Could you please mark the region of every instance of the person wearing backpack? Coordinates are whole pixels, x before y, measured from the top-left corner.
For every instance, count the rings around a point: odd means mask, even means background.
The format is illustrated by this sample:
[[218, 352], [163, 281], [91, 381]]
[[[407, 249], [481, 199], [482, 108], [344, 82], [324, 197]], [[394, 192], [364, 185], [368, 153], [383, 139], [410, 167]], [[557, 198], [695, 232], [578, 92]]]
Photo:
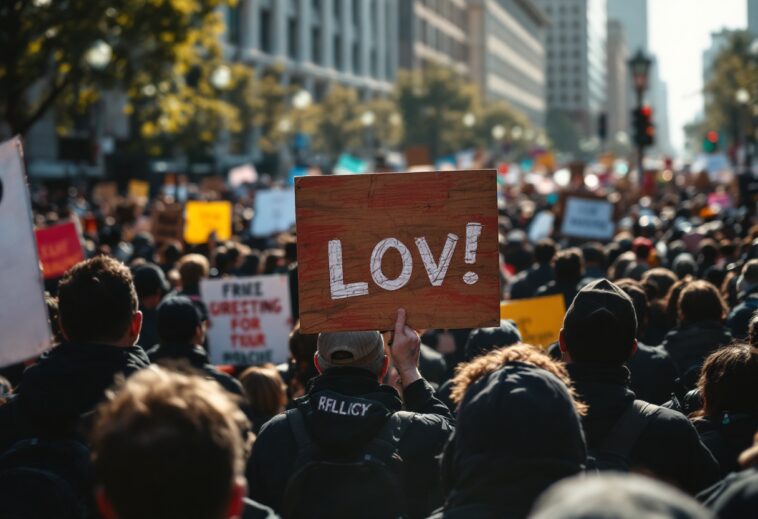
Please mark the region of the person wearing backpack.
[[590, 456], [594, 461], [594, 468], [643, 472], [673, 484], [693, 495], [718, 480], [719, 472], [716, 460], [701, 442], [695, 429], [686, 417], [680, 413], [638, 400], [630, 388], [629, 371], [624, 364], [636, 350], [637, 321], [633, 304], [629, 296], [608, 280], [602, 279], [590, 283], [579, 292], [567, 312], [560, 335], [559, 344], [571, 378], [582, 401], [590, 407], [588, 413], [582, 420]]
[[[365, 517], [378, 518], [401, 517], [423, 517], [442, 503], [437, 458], [453, 430], [453, 419], [447, 407], [435, 397], [433, 387], [418, 372], [420, 341], [418, 334], [406, 325], [406, 312], [400, 308], [387, 357], [380, 332], [356, 332], [324, 333], [319, 335], [315, 360], [320, 375], [313, 380], [307, 393], [295, 402], [295, 408], [274, 418], [263, 427], [254, 445], [247, 471], [250, 497], [272, 508], [287, 518], [312, 517]], [[402, 398], [395, 389], [380, 383], [388, 369], [390, 357], [402, 384]]]

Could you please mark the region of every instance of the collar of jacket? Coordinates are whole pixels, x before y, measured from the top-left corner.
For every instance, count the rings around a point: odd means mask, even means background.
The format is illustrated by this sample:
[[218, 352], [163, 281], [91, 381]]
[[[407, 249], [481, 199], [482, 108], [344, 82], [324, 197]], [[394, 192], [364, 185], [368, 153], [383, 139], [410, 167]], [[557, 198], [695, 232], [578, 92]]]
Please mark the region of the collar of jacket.
[[164, 343], [150, 350], [148, 354], [152, 361], [156, 361], [160, 359], [186, 359], [192, 367], [201, 368], [210, 363], [207, 353], [202, 346], [185, 343]]
[[143, 348], [137, 345], [126, 347], [100, 343], [89, 343], [71, 342], [67, 341], [61, 343], [41, 356], [40, 360], [52, 357], [63, 357], [80, 358], [95, 362], [112, 360], [118, 362], [128, 358], [132, 364], [145, 364], [138, 367], [145, 367], [150, 364], [149, 360], [146, 353]]
[[[350, 367], [341, 367], [339, 368], [330, 368], [320, 375], [311, 380], [308, 392], [310, 394], [325, 390], [330, 390], [347, 396], [359, 396], [373, 394], [379, 394], [383, 396], [382, 400], [388, 400], [384, 404], [398, 411], [403, 405], [399, 395], [395, 389], [386, 385], [380, 384], [376, 376], [368, 370]], [[389, 403], [395, 400], [395, 406]]]

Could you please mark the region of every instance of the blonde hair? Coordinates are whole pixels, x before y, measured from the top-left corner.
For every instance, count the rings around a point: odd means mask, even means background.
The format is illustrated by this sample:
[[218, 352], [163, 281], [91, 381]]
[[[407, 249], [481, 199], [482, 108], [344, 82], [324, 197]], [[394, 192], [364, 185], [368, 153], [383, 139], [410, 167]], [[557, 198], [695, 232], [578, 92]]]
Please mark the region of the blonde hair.
[[580, 401], [565, 367], [562, 363], [554, 360], [541, 350], [531, 345], [521, 343], [516, 345], [493, 350], [457, 367], [452, 383], [452, 388], [450, 396], [452, 402], [459, 404], [470, 386], [479, 379], [492, 373], [512, 362], [520, 362], [533, 365], [549, 372], [555, 376], [565, 384], [571, 397], [578, 414], [582, 416], [586, 415], [588, 409], [587, 405]]
[[182, 257], [177, 263], [177, 267], [181, 280], [182, 288], [198, 284], [200, 280], [208, 276], [210, 267], [208, 259], [200, 254], [193, 253]]

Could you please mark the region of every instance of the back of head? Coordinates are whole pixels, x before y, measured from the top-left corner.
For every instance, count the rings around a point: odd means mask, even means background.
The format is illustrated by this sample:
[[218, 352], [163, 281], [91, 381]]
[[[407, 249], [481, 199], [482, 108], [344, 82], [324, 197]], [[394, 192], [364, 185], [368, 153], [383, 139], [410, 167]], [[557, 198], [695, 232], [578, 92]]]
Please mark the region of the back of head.
[[758, 288], [758, 259], [752, 259], [745, 264], [738, 279], [738, 290], [742, 293], [747, 293], [752, 291], [756, 288]]
[[554, 260], [554, 264], [556, 281], [561, 282], [577, 282], [582, 278], [584, 271], [584, 267], [582, 255], [580, 250], [576, 248], [571, 248], [562, 251], [557, 254]]
[[607, 256], [603, 246], [599, 243], [593, 243], [595, 242], [584, 245], [581, 249], [585, 265], [593, 265], [604, 270], [607, 265]]
[[648, 238], [640, 237], [634, 240], [633, 243], [632, 249], [635, 254], [636, 259], [640, 261], [647, 261], [653, 248], [653, 243]]
[[548, 238], [540, 240], [535, 246], [534, 253], [536, 262], [541, 265], [549, 265], [555, 256], [557, 249], [554, 241]]
[[604, 473], [596, 475], [580, 475], [558, 483], [540, 497], [530, 515], [529, 519], [636, 519], [646, 517], [665, 519], [714, 519], [713, 514], [704, 508], [691, 497], [671, 486], [646, 477], [629, 474]]
[[697, 265], [693, 256], [688, 253], [681, 253], [674, 260], [672, 266], [674, 272], [680, 280], [681, 280], [689, 276], [695, 275], [697, 271]]
[[162, 295], [169, 291], [169, 285], [164, 273], [158, 266], [151, 263], [145, 263], [134, 268], [132, 272], [135, 288], [140, 301], [151, 296]]
[[654, 299], [664, 299], [668, 294], [672, 286], [676, 283], [677, 279], [676, 275], [670, 270], [663, 268], [654, 268], [645, 272], [642, 277], [642, 283], [648, 296]]
[[564, 321], [562, 335], [567, 350], [573, 362], [613, 365], [621, 365], [631, 356], [634, 347], [638, 324], [633, 303], [629, 296], [616, 285], [604, 278], [590, 283], [580, 290], [567, 312]]
[[197, 328], [201, 325], [202, 319], [200, 312], [194, 302], [186, 296], [172, 296], [162, 301], [157, 308], [157, 332], [161, 344], [177, 344], [186, 345], [191, 343], [197, 332]]
[[633, 304], [638, 325], [638, 337], [645, 328], [647, 324], [649, 312], [649, 304], [647, 295], [642, 287], [642, 284], [634, 280], [628, 279], [622, 279], [615, 284], [629, 296]]
[[471, 360], [480, 355], [496, 348], [510, 346], [521, 342], [522, 338], [520, 333], [515, 324], [509, 320], [501, 320], [500, 327], [483, 328], [475, 329], [471, 331], [465, 346], [465, 356], [466, 360]]
[[182, 257], [177, 264], [177, 268], [181, 279], [182, 288], [192, 287], [198, 285], [200, 280], [208, 276], [210, 267], [208, 259], [203, 255], [193, 253]]
[[130, 377], [120, 389], [108, 395], [108, 400], [99, 407], [96, 414], [92, 441], [96, 473], [105, 496], [119, 519], [217, 519], [222, 517], [232, 499], [234, 484], [242, 478], [246, 456], [243, 433], [247, 428], [246, 419], [230, 396], [216, 382], [193, 375], [175, 373], [153, 366]]
[[698, 385], [703, 399], [703, 410], [706, 415], [715, 419], [720, 419], [724, 413], [758, 415], [758, 355], [758, 349], [744, 344], [738, 344], [723, 347], [707, 357], [703, 365]]
[[266, 366], [255, 366], [247, 368], [239, 377], [248, 403], [256, 415], [263, 417], [270, 417], [282, 412], [287, 401], [286, 387], [275, 366], [270, 365]]
[[352, 331], [348, 332], [320, 333], [317, 340], [317, 358], [318, 364], [322, 371], [332, 368], [348, 367], [365, 369], [379, 376], [383, 367], [385, 354], [383, 337], [376, 331]]
[[[455, 434], [445, 463], [451, 463], [449, 476], [453, 479], [452, 487], [469, 484], [473, 478], [479, 483], [507, 479], [518, 487], [519, 481], [536, 480], [555, 480], [581, 471], [586, 459], [586, 446], [576, 405], [566, 385], [556, 375], [529, 362], [529, 356], [522, 359], [510, 361], [495, 371], [481, 376], [468, 386], [460, 404]], [[485, 496], [487, 500], [498, 501], [497, 495]]]
[[133, 317], [138, 307], [137, 295], [129, 269], [114, 259], [103, 256], [96, 257], [79, 263], [66, 272], [59, 285], [58, 298], [58, 307], [61, 327], [68, 340], [80, 342], [96, 342], [109, 343], [121, 340], [128, 331]]
[[689, 324], [710, 321], [723, 321], [726, 315], [727, 309], [723, 299], [718, 290], [711, 283], [701, 280], [695, 280], [688, 284], [682, 291], [678, 301], [679, 318], [685, 323]]

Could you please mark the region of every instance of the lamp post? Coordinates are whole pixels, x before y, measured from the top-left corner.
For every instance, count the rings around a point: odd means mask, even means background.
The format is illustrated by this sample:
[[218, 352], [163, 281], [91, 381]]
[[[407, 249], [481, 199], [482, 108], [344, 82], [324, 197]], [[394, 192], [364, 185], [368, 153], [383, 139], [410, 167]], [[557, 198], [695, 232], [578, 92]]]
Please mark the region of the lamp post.
[[376, 117], [373, 111], [369, 110], [363, 112], [361, 116], [361, 123], [365, 129], [366, 135], [367, 146], [370, 152], [373, 152], [373, 126], [375, 122]]
[[[641, 113], [643, 106], [643, 97], [645, 92], [648, 88], [649, 72], [653, 61], [640, 49], [629, 61], [629, 65], [633, 80], [636, 96], [636, 109], [637, 113]], [[641, 186], [644, 181], [644, 145], [639, 138], [636, 143], [637, 151], [639, 180]]]

